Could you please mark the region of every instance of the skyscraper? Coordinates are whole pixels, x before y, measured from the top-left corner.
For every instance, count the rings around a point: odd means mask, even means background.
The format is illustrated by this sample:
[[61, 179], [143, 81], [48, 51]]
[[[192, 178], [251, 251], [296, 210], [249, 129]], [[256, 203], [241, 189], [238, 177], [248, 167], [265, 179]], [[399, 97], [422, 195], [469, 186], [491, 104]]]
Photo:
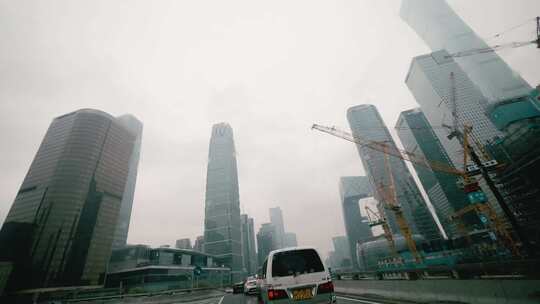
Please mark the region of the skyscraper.
[[207, 175], [205, 207], [205, 220], [204, 243], [205, 253], [214, 255], [221, 259], [226, 266], [231, 268], [233, 280], [240, 279], [242, 275], [242, 247], [238, 181], [236, 155], [233, 137], [233, 130], [226, 122], [213, 125], [209, 148]]
[[[334, 258], [336, 262], [338, 268], [350, 268], [353, 264], [351, 259], [350, 250], [350, 244], [348, 238], [345, 236], [338, 236], [332, 238], [334, 249]], [[356, 253], [356, 248], [355, 251]]]
[[123, 115], [117, 118], [119, 123], [136, 135], [133, 152], [129, 162], [129, 169], [127, 181], [123, 196], [115, 233], [113, 243], [113, 249], [117, 249], [126, 246], [128, 234], [132, 209], [137, 176], [140, 154], [142, 138], [143, 124], [132, 115]]
[[180, 249], [187, 249], [191, 250], [192, 248], [191, 244], [191, 240], [188, 238], [184, 238], [176, 240], [175, 244], [175, 248]]
[[[479, 151], [482, 151], [483, 147], [489, 141], [502, 134], [486, 116], [487, 101], [469, 77], [453, 59], [447, 57], [447, 52], [443, 50], [426, 55], [418, 56], [413, 59], [405, 81], [430, 124], [437, 127], [434, 132], [453, 164], [457, 168], [463, 168], [463, 149], [460, 142], [456, 138], [448, 139], [448, 130], [440, 127], [444, 125], [452, 126], [454, 118], [452, 112], [456, 112], [456, 119], [459, 127], [466, 125], [473, 126], [470, 136], [474, 140], [470, 143]], [[492, 193], [483, 180], [479, 182], [486, 194], [491, 205], [500, 216], [504, 216], [503, 212]], [[452, 82], [455, 88], [455, 97], [452, 101]], [[453, 76], [453, 82], [451, 78], [451, 72]]]
[[[456, 224], [450, 220], [450, 216], [467, 205], [467, 199], [462, 189], [457, 187], [458, 177], [454, 175], [413, 164], [419, 178], [433, 206], [441, 224], [449, 238], [457, 237], [458, 233]], [[401, 112], [396, 127], [397, 132], [400, 139], [405, 150], [433, 161], [453, 167], [451, 160], [422, 111], [419, 108]]]
[[[84, 285], [96, 285], [103, 274], [110, 256], [114, 233], [129, 175], [129, 171], [137, 135], [116, 118], [101, 111], [89, 109], [83, 109], [54, 118], [42, 142], [3, 225], [2, 234], [9, 234], [10, 226], [30, 224], [32, 228], [23, 233], [23, 238], [30, 243], [29, 252], [19, 253], [28, 256], [24, 273], [17, 275], [18, 269], [13, 270], [16, 277], [25, 281], [12, 283], [15, 288]], [[11, 246], [11, 244], [1, 244], [0, 246]]]
[[[394, 181], [394, 189], [397, 202], [400, 206], [413, 234], [420, 234], [429, 240], [440, 239], [441, 236], [437, 226], [419, 190], [403, 160], [399, 158], [388, 156], [388, 165]], [[349, 108], [347, 112], [347, 116], [353, 135], [359, 137], [372, 141], [383, 142], [388, 145], [393, 149], [397, 149], [394, 141], [376, 108], [372, 105], [360, 105]], [[390, 178], [387, 174], [385, 158], [385, 154], [361, 145], [356, 145], [372, 189], [377, 189], [382, 183], [386, 188], [390, 183]], [[385, 214], [391, 228], [394, 233], [399, 232], [393, 213], [384, 208], [380, 208], [386, 210]], [[378, 191], [374, 191], [374, 196], [379, 203], [384, 201]]]
[[204, 236], [197, 236], [194, 243], [193, 248], [193, 250], [201, 252], [204, 252]]
[[[402, 18], [425, 42], [433, 51], [445, 50], [452, 53], [479, 48], [485, 48], [489, 46], [449, 7], [445, 0], [403, 0], [400, 14]], [[494, 103], [528, 95], [533, 88], [515, 72], [494, 52], [454, 58], [461, 68], [478, 87], [489, 103]]]
[[275, 240], [277, 248], [283, 248], [284, 246], [284, 238], [285, 232], [283, 216], [282, 210], [278, 207], [273, 207], [275, 208], [270, 208], [269, 213], [270, 211], [270, 220], [276, 230], [276, 238]]
[[298, 243], [296, 234], [292, 232], [286, 232], [284, 236], [284, 247], [294, 247], [298, 246]]
[[272, 223], [263, 223], [260, 228], [257, 234], [257, 245], [258, 261], [259, 265], [262, 265], [271, 251], [277, 249], [277, 244], [275, 239], [276, 234], [276, 230]]
[[[361, 176], [340, 177], [339, 189], [346, 233], [349, 244], [347, 247], [349, 251], [348, 255], [352, 261], [352, 266], [357, 268], [356, 244], [365, 240], [373, 236], [370, 226], [363, 218], [360, 211], [359, 200], [371, 196], [370, 184], [367, 177]], [[335, 253], [338, 254], [338, 249], [335, 247]]]
[[242, 244], [243, 262], [243, 266], [246, 271], [249, 275], [257, 273], [257, 259], [255, 238], [254, 223], [253, 219], [246, 214], [241, 214], [242, 236]]

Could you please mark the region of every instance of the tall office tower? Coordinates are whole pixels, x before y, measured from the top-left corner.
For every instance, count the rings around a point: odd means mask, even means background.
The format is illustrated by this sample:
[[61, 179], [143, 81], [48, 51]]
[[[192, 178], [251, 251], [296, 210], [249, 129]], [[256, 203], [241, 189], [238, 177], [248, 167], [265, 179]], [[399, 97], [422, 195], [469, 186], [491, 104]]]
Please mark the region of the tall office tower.
[[191, 244], [191, 240], [188, 238], [184, 238], [176, 240], [175, 244], [175, 248], [180, 249], [187, 249], [191, 250], [192, 248]]
[[276, 230], [273, 224], [269, 223], [263, 223], [257, 234], [257, 245], [258, 261], [259, 265], [262, 265], [271, 251], [277, 249], [276, 234]]
[[[421, 234], [428, 240], [440, 239], [441, 236], [437, 226], [407, 167], [402, 159], [389, 156], [388, 161], [389, 168], [393, 178], [395, 194], [397, 202], [401, 207], [404, 215], [411, 229], [413, 234]], [[372, 141], [383, 142], [390, 146], [393, 149], [397, 149], [394, 141], [376, 108], [372, 105], [360, 105], [349, 108], [347, 112], [347, 116], [353, 135], [359, 137]], [[382, 184], [386, 186], [390, 185], [390, 178], [387, 174], [385, 157], [384, 153], [379, 152], [362, 145], [356, 145], [361, 158], [372, 189], [376, 189]], [[385, 208], [380, 208], [384, 210], [386, 217], [393, 232], [397, 234], [398, 230], [394, 214]], [[378, 191], [374, 191], [374, 196], [379, 203], [383, 201]]]
[[277, 248], [283, 248], [284, 246], [284, 238], [285, 232], [283, 216], [282, 210], [278, 207], [273, 207], [275, 208], [270, 208], [269, 213], [270, 211], [270, 221], [274, 226], [276, 230], [276, 244]]
[[349, 176], [340, 178], [339, 188], [342, 208], [345, 228], [347, 237], [349, 244], [349, 255], [351, 258], [353, 267], [357, 268], [356, 244], [368, 239], [373, 236], [370, 226], [363, 218], [360, 211], [359, 200], [371, 196], [370, 184], [368, 178], [363, 176]]
[[284, 236], [284, 247], [294, 247], [298, 246], [298, 243], [296, 234], [292, 232], [286, 232]]
[[[489, 46], [449, 7], [445, 0], [403, 0], [400, 14], [403, 20], [408, 23], [433, 51], [446, 50], [451, 53], [478, 48], [485, 48]], [[454, 59], [469, 77], [478, 87], [490, 104], [527, 95], [531, 92], [531, 86], [509, 67], [495, 52], [461, 57]]]
[[[12, 227], [32, 225], [30, 230], [20, 229], [22, 238], [13, 235], [9, 236], [29, 245], [26, 252], [20, 252], [19, 255], [28, 257], [22, 272], [14, 269], [13, 278], [23, 280], [9, 283], [13, 289], [39, 287], [85, 285], [96, 285], [104, 273], [110, 256], [114, 233], [129, 174], [131, 160], [137, 135], [127, 128], [116, 118], [101, 111], [89, 109], [82, 109], [55, 118], [49, 128], [10, 209], [2, 229], [3, 238], [10, 232], [19, 232]], [[12, 246], [12, 244], [2, 244], [1, 246]]]
[[345, 236], [338, 236], [332, 238], [334, 250], [334, 259], [338, 261], [337, 265], [341, 268], [350, 268], [352, 265], [350, 246], [349, 239]]
[[[441, 224], [449, 238], [459, 237], [456, 224], [450, 220], [450, 216], [467, 205], [467, 198], [462, 190], [457, 187], [458, 177], [454, 175], [413, 164], [419, 178], [433, 206]], [[420, 108], [410, 110], [401, 112], [396, 126], [396, 130], [405, 150], [411, 152], [430, 160], [436, 161], [449, 167], [453, 167], [451, 160], [427, 119]]]
[[197, 236], [194, 243], [193, 250], [200, 252], [204, 252], [204, 236]]
[[253, 219], [246, 214], [241, 214], [242, 236], [242, 244], [243, 262], [243, 266], [247, 274], [251, 275], [257, 273], [257, 264], [256, 247], [255, 238], [254, 223]]
[[223, 261], [226, 266], [231, 268], [233, 279], [240, 279], [242, 275], [242, 247], [238, 181], [236, 155], [233, 137], [233, 129], [226, 123], [218, 123], [213, 126], [211, 139], [210, 139], [206, 189], [204, 245], [205, 253], [214, 255]]
[[133, 116], [128, 114], [117, 117], [119, 123], [134, 134], [136, 134], [136, 137], [134, 145], [134, 149], [130, 159], [128, 176], [123, 196], [118, 220], [113, 241], [113, 250], [123, 247], [127, 244], [127, 240], [133, 203], [139, 162], [142, 138], [143, 124]]
[[[487, 102], [478, 89], [461, 68], [452, 58], [448, 58], [446, 51], [443, 50], [413, 58], [405, 82], [421, 108], [430, 125], [435, 126], [434, 132], [453, 164], [457, 168], [463, 168], [463, 148], [457, 139], [448, 139], [448, 130], [440, 127], [444, 125], [452, 126], [454, 118], [452, 113], [455, 109], [458, 126], [469, 125], [473, 127], [470, 135], [475, 140], [470, 144], [480, 150], [491, 140], [502, 135], [485, 114]], [[499, 215], [503, 217], [503, 211], [484, 181], [480, 179], [480, 184], [485, 192], [491, 205]], [[452, 82], [455, 88], [455, 98], [452, 98]], [[451, 73], [453, 73], [453, 81], [451, 81]]]

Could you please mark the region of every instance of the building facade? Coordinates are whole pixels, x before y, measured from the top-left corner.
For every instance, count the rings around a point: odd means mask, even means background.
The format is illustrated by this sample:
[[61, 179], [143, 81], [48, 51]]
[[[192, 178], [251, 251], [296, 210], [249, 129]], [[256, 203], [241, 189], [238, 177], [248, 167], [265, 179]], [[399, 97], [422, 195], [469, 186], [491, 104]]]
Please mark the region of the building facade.
[[[393, 178], [396, 201], [401, 207], [405, 218], [414, 234], [420, 234], [429, 240], [436, 240], [442, 237], [433, 217], [426, 204], [415, 182], [403, 160], [396, 157], [388, 156], [388, 166]], [[375, 106], [371, 105], [360, 105], [349, 108], [347, 112], [347, 116], [353, 135], [370, 141], [383, 142], [392, 149], [396, 150], [397, 148], [395, 143]], [[391, 184], [390, 176], [388, 176], [387, 171], [385, 157], [384, 153], [374, 150], [362, 145], [356, 145], [372, 189], [378, 189], [383, 185], [385, 189]], [[385, 216], [393, 233], [399, 233], [394, 214], [385, 208], [379, 208], [385, 211]], [[379, 192], [375, 190], [373, 194], [377, 201], [380, 203], [384, 201]]]
[[[334, 249], [334, 255], [333, 259], [335, 264], [334, 267], [336, 268], [347, 269], [351, 268], [354, 264], [351, 257], [351, 250], [349, 241], [348, 237], [344, 236], [338, 236], [332, 238], [333, 245]], [[363, 241], [371, 238], [372, 234], [370, 232], [370, 238], [364, 238]]]
[[242, 232], [243, 266], [245, 270], [246, 274], [251, 275], [257, 273], [257, 258], [255, 238], [254, 224], [254, 220], [246, 214], [241, 215]]
[[[356, 245], [373, 236], [370, 226], [362, 216], [360, 211], [359, 200], [371, 196], [371, 188], [368, 178], [364, 176], [351, 176], [340, 178], [339, 188], [343, 215], [346, 234], [349, 244], [347, 248], [349, 248], [349, 256], [352, 262], [352, 266], [357, 268], [356, 257]], [[335, 253], [338, 258], [338, 252], [336, 248]]]
[[[28, 251], [19, 254], [29, 256], [22, 277], [24, 282], [15, 283], [14, 289], [99, 284], [105, 272], [106, 265], [110, 257], [114, 234], [124, 196], [137, 135], [123, 125], [117, 118], [97, 110], [83, 109], [54, 118], [31, 165], [5, 221], [2, 234], [10, 234], [5, 231], [18, 231], [24, 237], [16, 239], [31, 244]], [[8, 226], [29, 226], [29, 229], [12, 229]]]
[[232, 128], [226, 123], [218, 123], [213, 126], [209, 149], [206, 190], [205, 211], [204, 252], [213, 255], [223, 260], [226, 266], [231, 268], [233, 279], [240, 279], [242, 275], [242, 245], [240, 211], [238, 177], [236, 155]]
[[[456, 223], [452, 221], [450, 217], [457, 211], [468, 205], [468, 201], [463, 190], [458, 188], [458, 176], [424, 167], [417, 164], [413, 164], [419, 179], [427, 194], [442, 226], [449, 238], [459, 237]], [[413, 153], [419, 156], [445, 165], [452, 169], [454, 166], [444, 148], [436, 135], [434, 130], [421, 110], [419, 108], [401, 112], [396, 127], [396, 131], [405, 150]]]
[[180, 239], [176, 240], [175, 244], [175, 248], [180, 249], [186, 249], [191, 250], [192, 248], [191, 244], [191, 240], [188, 238], [182, 238], [184, 239]]
[[204, 252], [204, 236], [197, 236], [194, 243], [193, 250], [200, 252]]
[[282, 210], [278, 207], [273, 207], [275, 208], [270, 208], [269, 212], [270, 214], [270, 221], [275, 228], [276, 230], [275, 240], [277, 248], [283, 248], [284, 246], [284, 241], [285, 231], [283, 215]]
[[134, 197], [141, 147], [142, 139], [143, 125], [140, 121], [130, 114], [119, 116], [117, 119], [119, 123], [136, 135], [133, 151], [129, 163], [129, 170], [126, 185], [122, 199], [120, 211], [113, 242], [113, 249], [121, 248], [127, 244], [127, 240]]
[[[403, 0], [400, 15], [405, 22], [416, 32], [433, 51], [445, 50], [451, 53], [489, 47], [452, 9], [445, 0]], [[472, 81], [480, 90], [490, 104], [528, 95], [533, 88], [518, 74], [513, 72], [511, 68], [494, 52], [490, 52], [471, 56], [456, 57], [455, 60]]]
[[[154, 292], [175, 289], [185, 289], [201, 287], [222, 287], [231, 284], [230, 269], [225, 267], [218, 257], [190, 250], [170, 248], [153, 248], [143, 245], [129, 245], [112, 252], [105, 287], [110, 288], [122, 288], [124, 293], [141, 292]], [[201, 267], [201, 275], [195, 276], [194, 271], [195, 267]]]
[[276, 234], [276, 230], [272, 223], [263, 223], [260, 228], [257, 234], [257, 242], [258, 264], [262, 265], [271, 251], [277, 249]]
[[[487, 100], [457, 63], [451, 58], [447, 57], [448, 53], [443, 50], [426, 55], [418, 56], [413, 59], [405, 82], [418, 103], [431, 126], [435, 126], [434, 132], [452, 162], [454, 167], [463, 169], [463, 147], [457, 138], [448, 139], [449, 131], [441, 126], [453, 126], [454, 112], [459, 129], [466, 125], [473, 126], [469, 136], [473, 139], [470, 146], [475, 147], [476, 151], [483, 151], [485, 145], [502, 134], [486, 115]], [[505, 218], [503, 211], [483, 179], [481, 179], [480, 184], [487, 197], [490, 204], [500, 217]], [[454, 87], [454, 101], [452, 97], [452, 82]], [[449, 78], [452, 72], [453, 81]]]
[[298, 246], [298, 243], [296, 234], [292, 232], [286, 232], [284, 238], [284, 247], [294, 247]]

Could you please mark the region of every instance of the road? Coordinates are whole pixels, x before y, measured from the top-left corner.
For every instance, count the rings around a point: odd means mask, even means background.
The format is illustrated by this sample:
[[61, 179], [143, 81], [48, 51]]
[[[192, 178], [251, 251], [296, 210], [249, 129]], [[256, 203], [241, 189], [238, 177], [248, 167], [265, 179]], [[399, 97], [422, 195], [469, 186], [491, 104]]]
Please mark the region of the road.
[[[242, 294], [231, 294], [216, 290], [204, 291], [189, 293], [166, 294], [150, 296], [132, 297], [121, 299], [98, 300], [78, 302], [82, 304], [164, 304], [178, 304], [182, 303], [189, 304], [259, 304], [258, 300], [256, 296], [246, 296]], [[376, 300], [360, 298], [355, 298], [348, 296], [337, 296], [337, 304], [394, 304], [391, 302], [380, 302]]]

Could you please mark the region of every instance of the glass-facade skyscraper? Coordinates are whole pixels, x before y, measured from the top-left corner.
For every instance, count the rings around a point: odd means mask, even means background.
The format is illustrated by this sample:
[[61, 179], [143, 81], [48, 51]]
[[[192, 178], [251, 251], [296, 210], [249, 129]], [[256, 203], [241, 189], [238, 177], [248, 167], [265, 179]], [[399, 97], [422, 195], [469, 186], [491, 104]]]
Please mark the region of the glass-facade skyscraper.
[[[395, 157], [389, 156], [388, 161], [390, 169], [394, 182], [396, 199], [401, 208], [413, 234], [421, 234], [428, 240], [434, 240], [442, 238], [435, 221], [428, 208], [414, 180], [402, 159]], [[348, 109], [347, 116], [352, 133], [355, 137], [359, 137], [371, 141], [382, 142], [389, 146], [393, 149], [397, 149], [394, 141], [375, 106], [371, 105], [358, 105]], [[364, 145], [356, 144], [357, 148], [376, 200], [380, 203], [384, 201], [377, 189], [381, 184], [387, 187], [390, 183], [385, 164], [385, 157], [384, 153], [371, 149]], [[399, 229], [396, 222], [394, 214], [385, 208], [379, 208], [385, 211], [385, 216], [393, 233], [399, 233]]]
[[281, 248], [285, 247], [284, 245], [284, 241], [285, 231], [283, 215], [282, 211], [280, 207], [269, 208], [270, 220], [270, 221], [275, 228], [276, 230], [275, 240], [277, 248]]
[[[452, 53], [479, 48], [487, 48], [488, 46], [452, 9], [445, 0], [403, 0], [400, 14], [402, 18], [425, 42], [433, 51], [445, 50]], [[478, 87], [489, 103], [494, 103], [528, 95], [533, 88], [520, 76], [511, 69], [495, 52], [469, 56], [455, 58], [456, 61], [472, 81]]]
[[[363, 241], [373, 236], [369, 223], [363, 218], [360, 211], [359, 200], [371, 196], [371, 191], [368, 178], [364, 176], [348, 176], [340, 178], [339, 186], [340, 196], [345, 228], [347, 239], [349, 243], [347, 247], [349, 251], [348, 256], [351, 258], [352, 266], [358, 268], [356, 252], [356, 244]], [[338, 248], [335, 248], [337, 255], [338, 253]]]
[[136, 135], [133, 152], [130, 159], [128, 177], [122, 200], [120, 211], [113, 242], [113, 249], [121, 248], [127, 244], [127, 240], [133, 203], [137, 177], [138, 167], [141, 149], [143, 125], [140, 121], [130, 114], [120, 116], [116, 119], [119, 123]]
[[[11, 282], [13, 289], [81, 285], [98, 285], [104, 273], [110, 256], [114, 233], [129, 174], [130, 163], [136, 139], [136, 135], [116, 118], [101, 111], [89, 109], [83, 109], [54, 118], [25, 177], [13, 203], [0, 233], [3, 239], [14, 239], [28, 245], [24, 252], [15, 253], [28, 259], [16, 265], [12, 277], [19, 282]], [[22, 238], [12, 234], [20, 232], [17, 227], [32, 227], [23, 231]], [[0, 246], [15, 246], [15, 244], [0, 244]]]
[[241, 214], [242, 236], [242, 241], [243, 263], [243, 267], [248, 275], [256, 274], [257, 270], [257, 258], [255, 238], [254, 224], [254, 220], [246, 214]]
[[242, 275], [242, 243], [238, 179], [236, 155], [232, 128], [226, 123], [213, 124], [209, 148], [206, 187], [205, 210], [204, 248], [206, 253], [217, 256], [226, 266], [231, 268], [233, 279], [240, 279]]
[[[413, 164], [419, 178], [433, 206], [441, 224], [449, 238], [453, 238], [459, 236], [456, 224], [450, 220], [450, 216], [467, 205], [467, 199], [462, 189], [459, 189], [457, 185], [458, 177], [454, 175]], [[401, 112], [396, 127], [396, 131], [405, 150], [430, 160], [453, 167], [451, 160], [422, 111], [419, 108]]]

